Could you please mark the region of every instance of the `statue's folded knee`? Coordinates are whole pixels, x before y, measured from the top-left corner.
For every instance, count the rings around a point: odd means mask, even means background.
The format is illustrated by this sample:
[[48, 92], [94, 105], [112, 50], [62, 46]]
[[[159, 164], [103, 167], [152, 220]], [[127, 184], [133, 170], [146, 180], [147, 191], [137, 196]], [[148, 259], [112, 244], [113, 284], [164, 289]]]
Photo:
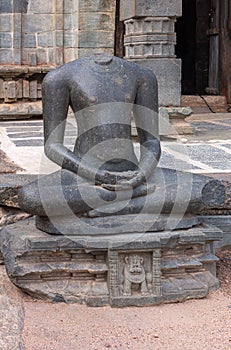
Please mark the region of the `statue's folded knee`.
[[18, 193], [18, 199], [19, 205], [22, 210], [27, 211], [28, 207], [28, 196], [29, 198], [26, 188], [26, 186], [25, 186], [21, 188]]
[[18, 200], [20, 208], [24, 211], [32, 214], [36, 215], [40, 212], [41, 212], [42, 207], [38, 192], [35, 185], [34, 187], [30, 184], [22, 187], [19, 191], [18, 196]]

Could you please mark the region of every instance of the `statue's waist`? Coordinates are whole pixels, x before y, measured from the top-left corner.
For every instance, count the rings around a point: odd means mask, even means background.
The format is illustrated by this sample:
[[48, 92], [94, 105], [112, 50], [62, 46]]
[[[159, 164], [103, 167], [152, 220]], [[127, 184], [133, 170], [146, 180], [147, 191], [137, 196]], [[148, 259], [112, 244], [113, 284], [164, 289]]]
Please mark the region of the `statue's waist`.
[[113, 172], [122, 172], [132, 170], [137, 170], [137, 160], [132, 161], [124, 159], [113, 159], [103, 163], [100, 167], [103, 170], [105, 170]]
[[97, 161], [117, 163], [123, 162], [125, 160], [137, 161], [134, 151], [133, 141], [125, 139], [117, 139], [107, 139], [102, 141], [94, 140], [81, 140], [82, 142], [77, 141], [73, 152], [81, 158], [83, 158], [87, 161], [91, 162]]
[[82, 152], [75, 152], [78, 156], [81, 159], [86, 163], [93, 168], [98, 169], [119, 172], [121, 171], [136, 170], [138, 165], [138, 161], [134, 153], [134, 152], [129, 153], [124, 155], [121, 151], [121, 155], [117, 156], [112, 156], [114, 155], [109, 153], [107, 154], [95, 155], [87, 153], [83, 154]]

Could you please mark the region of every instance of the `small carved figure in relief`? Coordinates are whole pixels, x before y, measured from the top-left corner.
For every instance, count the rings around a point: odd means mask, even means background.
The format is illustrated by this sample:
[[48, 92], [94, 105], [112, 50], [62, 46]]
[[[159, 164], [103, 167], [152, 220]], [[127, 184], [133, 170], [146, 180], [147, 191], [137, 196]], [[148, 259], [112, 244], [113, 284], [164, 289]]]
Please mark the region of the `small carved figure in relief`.
[[144, 266], [144, 258], [138, 255], [130, 255], [125, 257], [124, 273], [123, 294], [125, 296], [131, 296], [132, 292], [132, 284], [140, 284], [141, 286], [141, 295], [148, 295], [149, 293], [147, 286], [146, 278], [146, 274]]

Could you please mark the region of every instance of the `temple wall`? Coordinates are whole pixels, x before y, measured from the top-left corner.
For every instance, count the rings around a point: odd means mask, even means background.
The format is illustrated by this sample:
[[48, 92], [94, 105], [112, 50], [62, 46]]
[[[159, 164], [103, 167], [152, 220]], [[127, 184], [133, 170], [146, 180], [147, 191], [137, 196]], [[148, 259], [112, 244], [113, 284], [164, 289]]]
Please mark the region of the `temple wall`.
[[78, 51], [79, 57], [85, 56], [91, 54], [95, 52], [101, 52], [105, 51], [109, 52], [114, 53], [114, 48], [115, 44], [114, 42], [115, 22], [116, 4], [116, 0], [79, 0], [79, 49]]
[[[116, 0], [5, 0], [0, 2], [0, 118], [19, 117], [42, 114], [41, 103], [41, 85], [44, 75], [51, 70], [60, 65], [95, 52], [109, 52], [114, 53], [115, 43], [115, 30]], [[169, 1], [163, 0], [131, 0], [127, 1], [121, 0], [120, 19], [125, 21], [126, 32], [124, 40], [125, 48], [125, 58], [152, 69], [157, 76], [159, 87], [160, 104], [167, 106], [179, 106], [181, 93], [180, 83], [181, 79], [181, 61], [175, 57], [175, 45], [176, 41], [175, 26], [176, 17], [181, 16], [181, 0], [173, 0]], [[19, 101], [27, 104], [17, 104]]]
[[116, 10], [116, 0], [5, 0], [0, 2], [0, 118], [22, 117], [42, 114], [41, 103], [41, 85], [44, 75], [51, 70], [58, 66], [84, 56], [97, 52], [107, 51], [113, 53], [114, 49], [115, 16]]
[[[226, 96], [227, 100], [231, 100], [229, 52], [230, 54], [231, 1], [227, 0], [220, 2], [219, 10], [215, 17], [220, 24], [215, 26], [213, 17], [209, 16], [210, 6], [210, 1], [199, 1], [165, 0], [0, 0], [0, 118], [16, 114], [9, 106], [2, 106], [2, 103], [27, 102], [41, 100], [41, 81], [46, 73], [58, 66], [78, 58], [97, 52], [116, 52], [120, 56], [149, 68], [156, 74], [159, 88], [159, 101], [161, 106], [181, 106], [181, 84], [184, 94], [218, 93]], [[176, 22], [182, 15], [182, 2], [184, 6], [184, 28], [183, 33], [188, 32], [189, 43], [180, 35], [176, 36]], [[178, 40], [177, 55], [183, 59], [183, 81], [181, 81], [182, 68], [180, 59], [176, 57], [175, 47]], [[215, 75], [217, 90], [208, 80]], [[194, 3], [197, 10], [195, 19], [191, 14]], [[193, 39], [190, 34], [196, 37], [197, 51], [193, 47]], [[216, 65], [211, 64], [216, 56]], [[124, 27], [125, 31], [123, 51], [123, 37]], [[209, 46], [212, 54], [207, 54]], [[194, 34], [194, 25], [197, 29]], [[185, 88], [191, 91], [186, 92]]]
[[88, 54], [97, 51], [108, 50], [114, 52], [115, 8], [116, 0], [57, 0], [5, 0], [0, 6], [0, 29], [1, 33], [0, 38], [1, 43], [0, 56], [0, 64], [4, 64], [9, 65], [13, 64], [34, 66], [41, 65], [58, 65]]

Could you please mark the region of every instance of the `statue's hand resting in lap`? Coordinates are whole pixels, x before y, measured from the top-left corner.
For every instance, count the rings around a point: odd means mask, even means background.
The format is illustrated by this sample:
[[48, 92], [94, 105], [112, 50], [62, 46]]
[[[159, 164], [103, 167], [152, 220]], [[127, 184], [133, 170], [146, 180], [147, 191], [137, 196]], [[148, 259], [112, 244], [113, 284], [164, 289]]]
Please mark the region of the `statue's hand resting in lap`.
[[140, 185], [145, 182], [145, 178], [144, 174], [138, 171], [115, 172], [111, 172], [111, 173], [105, 171], [103, 177], [103, 181], [101, 184], [102, 187], [111, 191], [122, 190], [124, 190], [134, 188]]

